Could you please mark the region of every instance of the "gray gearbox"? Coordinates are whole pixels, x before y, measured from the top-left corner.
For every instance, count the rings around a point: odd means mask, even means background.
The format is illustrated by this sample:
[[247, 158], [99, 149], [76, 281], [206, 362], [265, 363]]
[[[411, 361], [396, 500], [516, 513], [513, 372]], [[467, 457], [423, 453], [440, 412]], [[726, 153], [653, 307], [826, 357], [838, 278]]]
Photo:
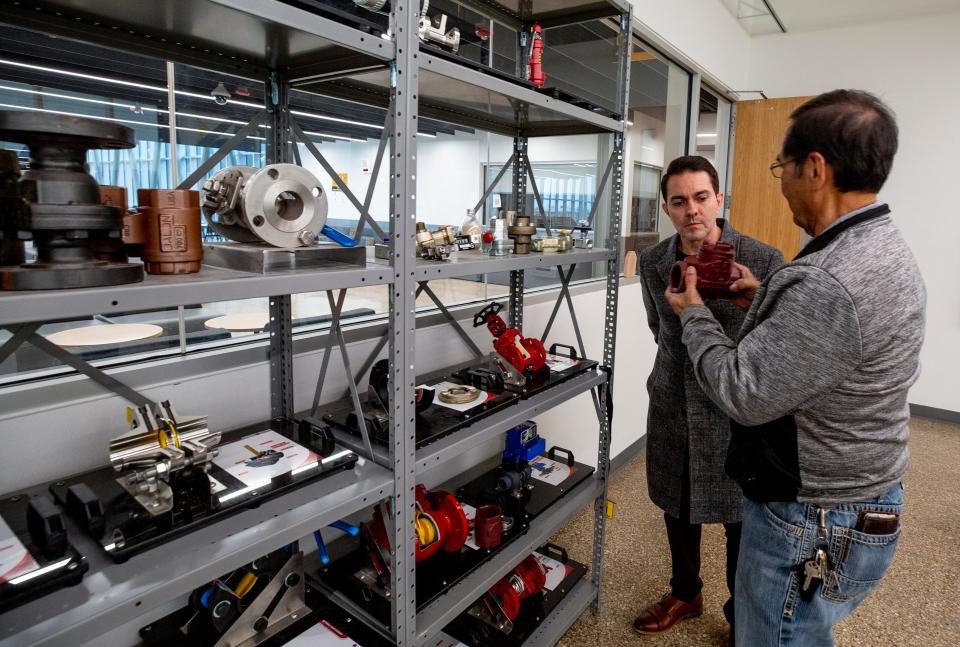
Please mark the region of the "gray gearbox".
[[203, 213], [211, 227], [219, 234], [237, 242], [250, 243], [263, 242], [276, 247], [291, 248], [316, 244], [318, 234], [324, 229], [328, 211], [327, 199], [319, 179], [309, 171], [294, 164], [271, 164], [258, 171], [251, 167], [229, 167], [218, 172], [203, 184]]

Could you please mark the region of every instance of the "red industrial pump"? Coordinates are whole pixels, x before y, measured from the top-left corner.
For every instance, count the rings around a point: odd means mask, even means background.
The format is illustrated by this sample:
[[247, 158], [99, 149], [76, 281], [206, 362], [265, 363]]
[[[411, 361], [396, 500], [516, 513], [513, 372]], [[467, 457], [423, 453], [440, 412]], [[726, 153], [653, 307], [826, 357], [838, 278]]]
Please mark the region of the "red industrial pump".
[[498, 314], [502, 309], [502, 304], [494, 302], [484, 308], [474, 316], [473, 326], [477, 327], [486, 324], [488, 329], [495, 338], [494, 347], [497, 352], [521, 373], [528, 374], [538, 372], [544, 368], [546, 360], [546, 352], [542, 343], [539, 339], [523, 337], [520, 331], [515, 328], [508, 328], [505, 322]]

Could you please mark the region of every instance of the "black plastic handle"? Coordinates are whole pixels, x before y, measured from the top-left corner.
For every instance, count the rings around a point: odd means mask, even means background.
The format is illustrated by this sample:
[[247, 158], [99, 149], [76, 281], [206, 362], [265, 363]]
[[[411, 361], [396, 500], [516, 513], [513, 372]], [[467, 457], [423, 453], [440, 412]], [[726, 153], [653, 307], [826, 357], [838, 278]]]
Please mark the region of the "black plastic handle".
[[568, 466], [572, 467], [575, 463], [574, 455], [572, 451], [558, 446], [552, 446], [548, 452], [548, 458], [552, 460], [557, 460], [556, 455], [557, 452], [562, 452], [566, 454], [567, 458], [566, 462]]
[[558, 353], [558, 349], [565, 349], [569, 351], [568, 356], [569, 358], [574, 360], [578, 359], [577, 352], [573, 346], [565, 344], [557, 343], [550, 345], [549, 354], [556, 355], [561, 355]]
[[568, 555], [567, 550], [555, 544], [548, 542], [539, 548], [538, 551], [548, 557], [556, 559], [562, 563], [566, 564], [568, 561]]

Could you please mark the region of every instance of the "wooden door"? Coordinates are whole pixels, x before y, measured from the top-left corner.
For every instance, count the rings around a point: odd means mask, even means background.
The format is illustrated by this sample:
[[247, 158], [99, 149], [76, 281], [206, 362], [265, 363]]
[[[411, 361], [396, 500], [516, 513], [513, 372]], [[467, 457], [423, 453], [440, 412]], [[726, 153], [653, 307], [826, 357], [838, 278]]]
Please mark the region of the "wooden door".
[[737, 103], [732, 194], [730, 196], [730, 221], [737, 230], [749, 236], [777, 247], [788, 261], [794, 258], [801, 248], [801, 231], [794, 223], [787, 203], [780, 191], [780, 181], [772, 177], [768, 167], [780, 151], [783, 136], [789, 123], [789, 114], [810, 97], [792, 97], [788, 98], [741, 101]]

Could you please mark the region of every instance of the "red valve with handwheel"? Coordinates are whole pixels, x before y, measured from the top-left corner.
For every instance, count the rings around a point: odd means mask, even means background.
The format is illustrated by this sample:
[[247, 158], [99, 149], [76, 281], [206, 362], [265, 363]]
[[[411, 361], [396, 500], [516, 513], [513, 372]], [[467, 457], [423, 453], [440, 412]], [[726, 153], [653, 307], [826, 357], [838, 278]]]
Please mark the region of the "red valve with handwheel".
[[486, 324], [488, 329], [495, 338], [494, 347], [496, 351], [521, 373], [529, 374], [537, 372], [545, 368], [546, 352], [542, 343], [539, 339], [523, 337], [520, 331], [515, 328], [508, 328], [505, 322], [498, 314], [502, 309], [502, 304], [494, 302], [484, 308], [474, 316], [473, 326], [477, 327]]
[[[417, 541], [415, 551], [416, 562], [423, 561], [442, 549], [447, 552], [458, 552], [466, 542], [469, 532], [468, 521], [459, 501], [451, 493], [443, 491], [428, 492], [425, 486], [418, 484], [415, 489], [415, 514], [414, 523]], [[378, 505], [374, 511], [374, 517], [370, 529], [376, 543], [385, 549], [391, 550], [381, 509]]]
[[503, 612], [511, 621], [515, 620], [520, 610], [521, 601], [539, 592], [544, 588], [546, 581], [546, 574], [541, 564], [534, 555], [530, 555], [503, 578], [496, 583], [488, 592], [496, 601]]
[[544, 44], [541, 25], [536, 23], [531, 26], [530, 36], [531, 42], [529, 60], [529, 75], [528, 80], [538, 88], [542, 89], [546, 81], [546, 76], [543, 71], [542, 60]]

